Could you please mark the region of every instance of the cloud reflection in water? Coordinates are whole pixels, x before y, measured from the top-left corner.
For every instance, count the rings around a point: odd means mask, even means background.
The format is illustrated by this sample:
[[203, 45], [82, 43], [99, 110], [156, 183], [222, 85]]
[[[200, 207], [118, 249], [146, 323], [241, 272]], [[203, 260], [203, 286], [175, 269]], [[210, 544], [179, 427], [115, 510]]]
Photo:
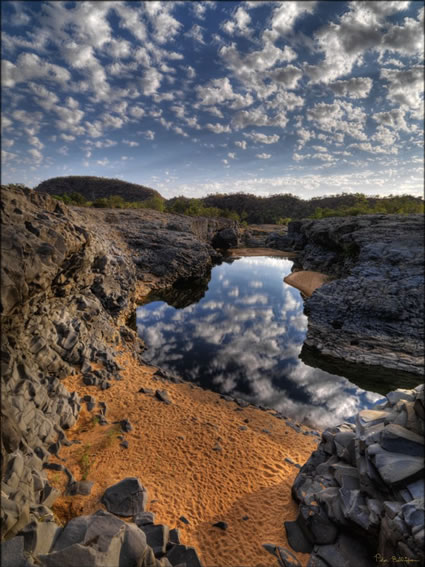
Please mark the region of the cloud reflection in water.
[[283, 282], [284, 276], [291, 272], [292, 261], [280, 258], [254, 257], [241, 259], [214, 267], [206, 295], [197, 303], [183, 309], [176, 309], [163, 302], [154, 302], [139, 308], [137, 312], [138, 332], [149, 347], [146, 356], [155, 364], [175, 372], [187, 379], [213, 390], [244, 398], [251, 402], [275, 408], [294, 420], [324, 427], [342, 422], [361, 409], [372, 406], [382, 396], [360, 389], [345, 378], [306, 365], [298, 357], [307, 331], [307, 318], [303, 313], [303, 301], [299, 292]]

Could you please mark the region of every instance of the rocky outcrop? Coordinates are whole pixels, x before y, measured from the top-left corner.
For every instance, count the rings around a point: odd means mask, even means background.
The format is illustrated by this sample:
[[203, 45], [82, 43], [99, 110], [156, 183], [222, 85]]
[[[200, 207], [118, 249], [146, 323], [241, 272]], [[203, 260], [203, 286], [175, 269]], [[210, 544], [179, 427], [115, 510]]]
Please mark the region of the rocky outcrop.
[[222, 249], [226, 250], [230, 248], [234, 248], [238, 246], [239, 240], [239, 235], [237, 229], [232, 227], [228, 227], [217, 232], [212, 241], [214, 248]]
[[[153, 514], [144, 512], [133, 515], [130, 522], [125, 522], [118, 516], [99, 509], [95, 514], [73, 518], [63, 528], [57, 525], [50, 515], [42, 520], [33, 520], [16, 536], [2, 543], [1, 548], [2, 565], [9, 567], [29, 567], [37, 565], [44, 567], [74, 567], [78, 565], [85, 567], [168, 567], [179, 564], [189, 567], [202, 567], [195, 549], [180, 543], [178, 530], [170, 530], [167, 526], [154, 524]], [[123, 479], [122, 484], [130, 479]]]
[[317, 348], [321, 354], [345, 360], [386, 367], [418, 374], [424, 373], [424, 274], [423, 269], [424, 247], [423, 243], [424, 219], [423, 215], [366, 215], [357, 217], [344, 217], [299, 221], [290, 223], [287, 235], [268, 242], [277, 248], [298, 251], [294, 269], [319, 271], [333, 277], [330, 281], [315, 291], [305, 303], [305, 311], [309, 318], [306, 345]]
[[[46, 516], [59, 493], [48, 484], [44, 470], [51, 454], [57, 455], [61, 445], [68, 444], [66, 432], [77, 420], [82, 402], [76, 392], [68, 392], [61, 382], [62, 378], [78, 371], [82, 373], [86, 383], [95, 383], [106, 389], [111, 379], [119, 379], [119, 368], [114, 360], [117, 347], [123, 342], [130, 344], [135, 353], [143, 352], [143, 343], [125, 323], [140, 298], [149, 291], [193, 276], [208, 277], [213, 261], [221, 256], [209, 244], [216, 232], [229, 226], [229, 221], [190, 218], [144, 210], [97, 210], [70, 208], [44, 194], [23, 188], [2, 188], [1, 212], [2, 216], [1, 308], [2, 328], [1, 361], [2, 365], [1, 434], [2, 502], [1, 539], [11, 539], [28, 524]], [[91, 364], [101, 362], [102, 370], [92, 370]], [[70, 478], [70, 485], [87, 490]]]
[[387, 400], [374, 409], [361, 411], [356, 417], [355, 423], [346, 423], [323, 432], [320, 445], [300, 471], [292, 488], [293, 497], [299, 504], [299, 513], [296, 521], [285, 523], [289, 543], [295, 551], [312, 552], [308, 567], [373, 566], [381, 560], [388, 564], [395, 558], [398, 565], [424, 564], [424, 389], [422, 384], [413, 390], [397, 390], [387, 394]]

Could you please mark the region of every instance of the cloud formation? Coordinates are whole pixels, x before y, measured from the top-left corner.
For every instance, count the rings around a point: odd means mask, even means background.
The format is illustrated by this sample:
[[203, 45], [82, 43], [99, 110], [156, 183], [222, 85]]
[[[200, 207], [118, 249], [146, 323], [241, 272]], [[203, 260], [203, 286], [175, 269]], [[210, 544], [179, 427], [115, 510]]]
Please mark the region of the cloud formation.
[[[352, 175], [351, 187], [370, 193], [390, 193], [393, 181], [387, 175], [389, 161], [399, 155], [400, 165], [390, 162], [401, 181], [398, 191], [422, 193], [420, 157], [423, 128], [423, 31], [424, 9], [417, 1], [361, 1], [324, 3], [311, 1], [230, 3], [222, 2], [62, 2], [18, 3], [2, 2], [2, 84], [4, 151], [3, 181], [23, 182], [33, 186], [45, 178], [61, 174], [64, 170], [116, 177], [154, 186], [169, 196], [185, 186], [198, 197], [207, 185], [232, 192], [248, 183], [263, 195], [281, 179], [281, 192], [290, 191], [306, 197], [314, 193], [308, 179], [323, 177], [323, 194], [330, 176]], [[374, 172], [362, 178], [377, 181], [358, 185], [358, 170]], [[112, 139], [116, 144], [102, 148], [88, 142]], [[119, 148], [126, 139], [129, 159], [123, 161]], [[407, 179], [403, 172], [410, 162], [417, 164]], [[57, 140], [67, 143], [58, 156]], [[296, 183], [290, 188], [286, 182], [295, 179]], [[327, 148], [318, 152], [313, 145]]]

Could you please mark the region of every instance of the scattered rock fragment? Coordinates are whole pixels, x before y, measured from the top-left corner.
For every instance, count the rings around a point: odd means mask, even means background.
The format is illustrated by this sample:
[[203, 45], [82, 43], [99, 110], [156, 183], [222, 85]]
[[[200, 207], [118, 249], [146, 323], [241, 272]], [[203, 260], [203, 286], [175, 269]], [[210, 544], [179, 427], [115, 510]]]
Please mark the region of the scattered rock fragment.
[[171, 404], [172, 403], [166, 390], [156, 390], [155, 392], [155, 396], [158, 400], [167, 404]]
[[213, 527], [216, 527], [224, 531], [226, 531], [228, 528], [228, 524], [226, 522], [222, 521], [219, 521], [215, 523], [214, 522]]

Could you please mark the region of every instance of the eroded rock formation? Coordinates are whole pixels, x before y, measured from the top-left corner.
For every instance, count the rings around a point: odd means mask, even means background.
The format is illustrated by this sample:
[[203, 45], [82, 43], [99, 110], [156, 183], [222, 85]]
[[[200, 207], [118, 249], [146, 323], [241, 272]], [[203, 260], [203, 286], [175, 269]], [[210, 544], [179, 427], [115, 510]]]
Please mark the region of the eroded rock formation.
[[[143, 350], [142, 341], [125, 324], [137, 301], [149, 291], [189, 277], [207, 277], [213, 261], [220, 256], [209, 243], [218, 231], [232, 226], [231, 221], [183, 217], [144, 210], [138, 211], [71, 209], [48, 196], [25, 188], [2, 188], [1, 203], [2, 222], [1, 303], [2, 329], [2, 405], [1, 466], [3, 478], [1, 539], [11, 539], [32, 521], [37, 525], [45, 518], [51, 518], [50, 508], [59, 493], [50, 486], [44, 473], [50, 454], [56, 455], [61, 445], [69, 443], [65, 432], [76, 422], [82, 403], [77, 394], [66, 390], [60, 379], [79, 371], [89, 379], [92, 362], [102, 362], [103, 369], [94, 376], [102, 386], [108, 387], [108, 381], [117, 377], [118, 367], [114, 360], [116, 347], [123, 341], [131, 344], [136, 353]], [[50, 552], [47, 544], [36, 549], [39, 554]], [[77, 485], [65, 467], [71, 487]], [[48, 541], [52, 544], [56, 527], [52, 528]], [[149, 556], [150, 566], [161, 565]], [[21, 546], [23, 539], [11, 545]], [[118, 525], [117, 534], [123, 531]]]
[[300, 471], [292, 489], [294, 498], [300, 503], [298, 517], [295, 522], [286, 522], [288, 541], [296, 551], [312, 552], [308, 566], [350, 567], [355, 565], [372, 566], [378, 563], [377, 557], [387, 564], [398, 558], [397, 564], [424, 564], [424, 388], [422, 384], [413, 390], [397, 390], [389, 393], [385, 402], [372, 410], [363, 410], [356, 417], [355, 423], [346, 423], [324, 431], [320, 445]]
[[424, 369], [424, 215], [366, 215], [358, 217], [340, 217], [317, 220], [306, 220], [289, 223], [288, 235], [269, 239], [269, 245], [284, 250], [298, 250], [295, 269], [319, 271], [333, 277], [330, 281], [315, 291], [305, 304], [305, 311], [309, 318], [306, 345], [317, 348], [321, 354], [345, 360], [396, 369], [423, 375]]

